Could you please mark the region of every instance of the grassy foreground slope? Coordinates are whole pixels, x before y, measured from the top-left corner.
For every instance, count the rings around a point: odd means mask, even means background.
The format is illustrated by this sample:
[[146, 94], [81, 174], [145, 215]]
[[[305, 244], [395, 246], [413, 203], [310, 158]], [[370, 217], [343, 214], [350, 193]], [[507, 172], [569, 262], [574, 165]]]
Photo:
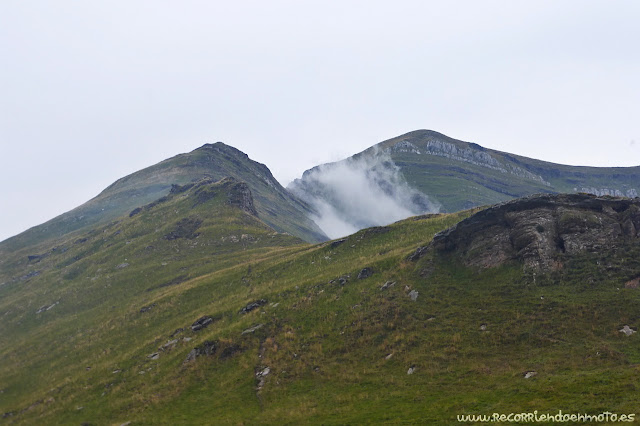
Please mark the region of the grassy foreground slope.
[[[454, 254], [430, 252], [418, 260], [407, 259], [418, 246], [426, 246], [435, 234], [471, 215], [475, 211], [411, 218], [388, 226], [366, 229], [340, 240], [312, 246], [270, 230], [253, 217], [246, 203], [231, 202], [242, 189], [236, 181], [200, 187], [217, 194], [194, 207], [195, 187], [86, 237], [97, 248], [83, 259], [67, 265], [52, 254], [36, 263], [42, 265], [42, 274], [0, 287], [0, 358], [1, 408], [7, 424], [268, 424], [356, 424], [367, 423], [454, 424], [458, 414], [528, 412], [634, 413], [637, 407], [640, 348], [637, 335], [627, 336], [617, 330], [640, 325], [640, 296], [636, 287], [624, 288], [630, 274], [640, 274], [638, 242], [630, 242], [621, 253], [587, 253], [566, 260], [563, 271], [535, 278], [517, 260], [483, 270], [466, 267]], [[205, 315], [213, 321], [206, 327], [194, 332], [189, 326]], [[188, 232], [184, 218], [202, 220], [200, 227]], [[224, 184], [233, 190], [217, 191]], [[72, 256], [75, 247], [62, 254]]]

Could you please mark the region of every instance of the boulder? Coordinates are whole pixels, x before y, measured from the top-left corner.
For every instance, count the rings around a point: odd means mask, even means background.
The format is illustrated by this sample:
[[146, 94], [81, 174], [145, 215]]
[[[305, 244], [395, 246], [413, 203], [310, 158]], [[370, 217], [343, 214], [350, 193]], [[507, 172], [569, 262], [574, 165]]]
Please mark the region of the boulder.
[[357, 277], [359, 279], [364, 279], [368, 278], [372, 276], [374, 272], [372, 268], [366, 267], [359, 272], [359, 273]]
[[331, 248], [335, 248], [347, 241], [347, 239], [346, 238], [342, 238], [334, 241], [329, 244], [329, 245]]
[[262, 306], [268, 303], [269, 302], [265, 299], [260, 299], [246, 305], [246, 306], [241, 309], [240, 313], [241, 313], [245, 314], [254, 310], [261, 306]]
[[254, 333], [257, 330], [263, 327], [265, 325], [263, 324], [258, 324], [256, 325], [251, 327], [247, 329], [246, 329], [241, 333], [242, 335]]
[[143, 306], [140, 310], [139, 312], [141, 313], [145, 313], [148, 312], [158, 304], [154, 303], [151, 305], [147, 306]]
[[381, 286], [380, 290], [384, 290], [395, 286], [396, 282], [387, 281], [384, 285]]
[[632, 329], [627, 325], [626, 325], [621, 329], [618, 331], [621, 332], [625, 334], [627, 336], [631, 336], [632, 334], [636, 333], [636, 331]]
[[194, 322], [191, 326], [192, 331], [198, 331], [204, 328], [205, 328], [212, 323], [213, 323], [213, 319], [211, 317], [207, 316], [203, 316]]

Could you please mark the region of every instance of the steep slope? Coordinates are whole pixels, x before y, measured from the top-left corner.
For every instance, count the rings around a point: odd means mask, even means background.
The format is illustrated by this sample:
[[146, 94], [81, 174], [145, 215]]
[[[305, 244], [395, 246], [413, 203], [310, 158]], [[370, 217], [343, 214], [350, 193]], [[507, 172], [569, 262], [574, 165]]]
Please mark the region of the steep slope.
[[[335, 197], [336, 189], [331, 179], [327, 179], [335, 169], [360, 170], [362, 175], [376, 169], [397, 170], [403, 182], [407, 183], [409, 188], [429, 197], [432, 207], [440, 205], [441, 211], [453, 212], [481, 205], [488, 205], [536, 193], [567, 193], [586, 192], [601, 195], [636, 197], [640, 188], [640, 167], [616, 168], [580, 167], [559, 165], [484, 148], [476, 144], [459, 141], [433, 131], [419, 130], [380, 143], [346, 160], [317, 167], [306, 171], [301, 178], [293, 182], [288, 188], [295, 194], [313, 204], [321, 206], [327, 204], [340, 211], [346, 197]], [[388, 193], [399, 184], [387, 178], [379, 182], [368, 179], [372, 186], [378, 186]], [[417, 214], [421, 212], [420, 204], [395, 197], [400, 206]], [[354, 222], [352, 218], [342, 215], [348, 221]], [[375, 220], [370, 220], [369, 225], [378, 224]]]
[[[635, 414], [640, 343], [636, 331], [640, 325], [640, 238], [623, 225], [636, 217], [637, 206], [627, 200], [583, 195], [534, 197], [489, 209], [414, 217], [387, 226], [365, 229], [345, 238], [312, 246], [269, 230], [252, 215], [238, 182], [220, 183], [205, 191], [220, 194], [200, 206], [195, 186], [116, 224], [121, 233], [114, 237], [106, 227], [83, 244], [106, 240], [77, 274], [45, 280], [45, 274], [58, 274], [52, 253], [37, 262], [53, 262], [41, 275], [0, 287], [0, 384], [0, 411], [14, 424], [203, 424], [363, 424], [367, 423], [452, 424], [461, 414], [562, 413], [599, 415], [605, 411], [619, 415]], [[517, 240], [498, 263], [469, 262], [482, 254], [470, 248], [494, 225], [518, 235], [562, 229], [564, 241], [580, 241], [586, 233], [598, 245], [579, 244], [573, 249], [552, 251], [559, 264], [531, 270]], [[176, 273], [190, 273], [188, 282], [153, 287], [162, 280], [147, 280], [144, 274], [173, 265]], [[227, 237], [243, 233], [259, 238], [256, 247]], [[192, 229], [183, 219], [197, 217], [214, 228]], [[146, 246], [153, 246], [159, 255], [146, 257]], [[550, 218], [566, 228], [550, 227]], [[237, 190], [219, 192], [226, 184]], [[507, 218], [515, 211], [518, 221]], [[91, 306], [98, 299], [109, 302]]]
[[287, 232], [311, 242], [322, 241], [326, 238], [316, 225], [308, 219], [310, 207], [285, 190], [275, 179], [267, 167], [250, 159], [246, 154], [220, 142], [213, 144], [207, 144], [189, 153], [181, 154], [139, 171], [116, 181], [97, 196], [86, 203], [41, 225], [35, 227], [0, 243], [0, 254], [21, 249], [48, 240], [62, 237], [72, 232], [85, 230], [92, 226], [106, 223], [138, 207], [151, 202], [169, 193], [173, 184], [182, 185], [205, 178], [217, 180], [230, 176], [247, 183], [253, 193], [258, 214], [263, 221], [280, 232]]
[[161, 295], [191, 288], [206, 274], [232, 270], [233, 281], [221, 283], [220, 294], [230, 285], [238, 288], [228, 290], [229, 294], [251, 292], [243, 275], [253, 262], [274, 253], [287, 253], [289, 247], [299, 247], [304, 241], [292, 236], [276, 232], [258, 219], [249, 186], [230, 177], [218, 182], [207, 179], [183, 186], [174, 186], [168, 195], [113, 222], [61, 241], [36, 255], [12, 257], [0, 271], [0, 309], [2, 320], [0, 324], [0, 380], [3, 406], [42, 393], [44, 386], [63, 386], [81, 364], [91, 365], [111, 358], [114, 351], [124, 357], [153, 337], [147, 333], [165, 322], [149, 323], [149, 313], [162, 310], [157, 300]]

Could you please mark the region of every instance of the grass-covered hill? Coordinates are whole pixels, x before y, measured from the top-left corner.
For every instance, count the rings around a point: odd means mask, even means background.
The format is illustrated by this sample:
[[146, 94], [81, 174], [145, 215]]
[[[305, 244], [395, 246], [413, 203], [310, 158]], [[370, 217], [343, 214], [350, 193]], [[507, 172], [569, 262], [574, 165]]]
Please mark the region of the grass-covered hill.
[[[382, 161], [391, 160], [411, 187], [429, 196], [432, 202], [440, 204], [442, 212], [454, 212], [482, 205], [489, 205], [528, 195], [540, 193], [573, 193], [582, 192], [604, 195], [635, 197], [640, 193], [640, 167], [580, 167], [555, 164], [485, 148], [477, 144], [460, 141], [430, 130], [418, 130], [382, 142], [342, 162], [348, 165], [358, 165], [359, 159], [386, 154]], [[309, 170], [299, 180], [292, 182], [291, 189], [303, 197], [311, 200], [318, 198], [328, 203], [335, 202], [328, 190], [316, 184], [323, 179], [318, 176], [336, 165], [332, 163]], [[360, 162], [368, 165], [377, 163], [370, 161]]]
[[[343, 239], [312, 245], [273, 230], [256, 217], [248, 186], [233, 179], [175, 188], [167, 198], [61, 243], [36, 257], [15, 259], [3, 267], [0, 290], [0, 408], [4, 424], [361, 424], [366, 423], [453, 424], [457, 415], [522, 412], [633, 413], [637, 408], [640, 343], [635, 332], [640, 324], [639, 203], [584, 195], [535, 203], [529, 199], [484, 210], [414, 217], [386, 226], [365, 229]], [[494, 262], [477, 262], [490, 247], [486, 231], [494, 226], [502, 238]], [[526, 262], [536, 250], [555, 262]]]
[[55, 239], [65, 237], [72, 232], [81, 232], [99, 225], [103, 225], [140, 206], [151, 202], [168, 194], [173, 185], [184, 185], [205, 178], [218, 180], [227, 177], [233, 177], [247, 183], [253, 193], [256, 208], [262, 220], [280, 232], [286, 232], [310, 242], [324, 241], [328, 239], [309, 217], [310, 207], [291, 194], [280, 185], [265, 165], [252, 160], [245, 154], [230, 146], [218, 142], [213, 144], [206, 144], [192, 152], [181, 154], [117, 180], [94, 198], [82, 205], [47, 222], [32, 228], [0, 243], [0, 258], [11, 252], [43, 243], [48, 244]]

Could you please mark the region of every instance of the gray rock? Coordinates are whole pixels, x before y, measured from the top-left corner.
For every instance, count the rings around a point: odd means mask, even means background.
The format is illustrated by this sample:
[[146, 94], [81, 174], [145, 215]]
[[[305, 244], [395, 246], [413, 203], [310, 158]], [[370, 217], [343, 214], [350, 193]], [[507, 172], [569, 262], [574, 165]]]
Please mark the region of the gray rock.
[[266, 376], [270, 373], [270, 369], [269, 367], [265, 367], [265, 368], [257, 373], [256, 374], [257, 377], [262, 377]]
[[330, 243], [329, 245], [331, 248], [335, 248], [347, 241], [347, 239], [345, 238], [337, 240], [336, 240]]
[[625, 334], [627, 336], [631, 336], [632, 334], [636, 333], [636, 331], [632, 329], [627, 325], [626, 325], [621, 329], [618, 331], [621, 332]]
[[243, 335], [253, 333], [264, 326], [264, 324], [258, 324], [254, 326], [244, 330], [241, 334]]
[[141, 313], [145, 313], [148, 312], [158, 304], [154, 303], [151, 305], [147, 306], [143, 306], [140, 310], [139, 312]]
[[407, 255], [407, 260], [410, 261], [414, 262], [418, 260], [424, 256], [427, 252], [428, 246], [421, 246], [416, 249], [415, 252], [408, 256]]
[[29, 279], [37, 276], [40, 275], [41, 271], [33, 271], [19, 278], [20, 281], [25, 281]]
[[414, 373], [416, 369], [416, 367], [414, 366], [412, 366], [408, 369], [407, 374], [410, 375], [414, 374]]
[[159, 359], [159, 353], [153, 353], [147, 356], [147, 357], [153, 360], [155, 360]]
[[359, 273], [357, 277], [357, 279], [365, 279], [373, 275], [374, 272], [372, 268], [366, 267], [367, 268], [363, 268]]
[[416, 301], [418, 297], [419, 293], [417, 292], [419, 291], [413, 290], [409, 293], [409, 296], [412, 301]]
[[212, 323], [213, 323], [213, 319], [211, 317], [207, 316], [203, 316], [194, 322], [191, 326], [192, 331], [198, 331], [204, 328], [205, 328]]
[[121, 269], [125, 268], [129, 266], [129, 263], [122, 263], [118, 265], [117, 264], [116, 269]]
[[194, 361], [197, 357], [206, 355], [209, 356], [215, 354], [218, 344], [216, 341], [205, 341], [203, 344], [191, 350], [186, 359], [184, 363]]
[[527, 379], [531, 378], [537, 375], [538, 373], [535, 371], [528, 371], [524, 373], [524, 378]]
[[246, 305], [245, 307], [241, 309], [240, 313], [241, 313], [245, 314], [254, 310], [268, 303], [269, 302], [265, 299], [260, 299]]
[[256, 373], [256, 379], [258, 380], [257, 389], [259, 391], [264, 387], [265, 383], [265, 377], [270, 373], [270, 369], [269, 367], [265, 367], [265, 368], [261, 370]]
[[381, 286], [381, 290], [384, 290], [395, 286], [396, 282], [387, 281], [384, 285]]
[[44, 305], [39, 308], [36, 312], [36, 314], [39, 314], [43, 312], [51, 310], [53, 308], [61, 302], [58, 301], [50, 305]]
[[159, 349], [164, 350], [165, 350], [176, 345], [178, 343], [178, 339], [174, 339], [170, 341], [169, 341], [166, 343]]

